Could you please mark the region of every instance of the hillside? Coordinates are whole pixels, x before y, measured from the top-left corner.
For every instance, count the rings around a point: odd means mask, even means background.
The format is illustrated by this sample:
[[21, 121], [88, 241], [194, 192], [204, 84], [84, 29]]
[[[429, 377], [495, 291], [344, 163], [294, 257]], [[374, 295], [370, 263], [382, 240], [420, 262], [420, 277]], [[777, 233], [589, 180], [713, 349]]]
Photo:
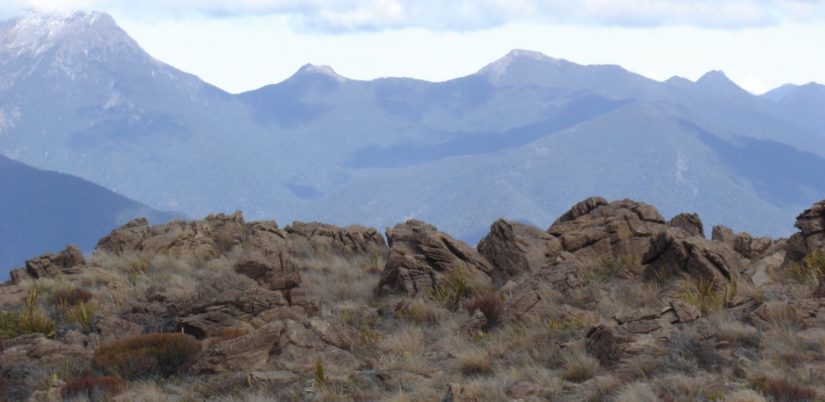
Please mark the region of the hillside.
[[23, 266], [25, 260], [35, 256], [46, 250], [60, 250], [69, 242], [85, 251], [91, 251], [99, 238], [112, 228], [140, 216], [145, 216], [158, 224], [172, 219], [174, 215], [157, 211], [98, 186], [76, 177], [36, 169], [0, 156], [0, 187], [3, 191], [0, 200], [0, 278], [7, 278], [10, 269]]
[[343, 228], [317, 223], [294, 223], [282, 229], [273, 221], [246, 222], [240, 213], [152, 226], [143, 219], [134, 220], [103, 237], [88, 260], [71, 248], [34, 259], [0, 288], [0, 397], [10, 400], [201, 400], [234, 401], [286, 400], [491, 401], [597, 400], [616, 401], [814, 401], [825, 397], [821, 376], [825, 366], [825, 200], [799, 214], [791, 239], [756, 238], [717, 225], [707, 240], [703, 223], [697, 214], [680, 214], [666, 220], [652, 205], [630, 200], [611, 201], [594, 196], [574, 205], [545, 230], [506, 220], [495, 221], [476, 249], [421, 221], [409, 220], [387, 230], [386, 239], [374, 229], [357, 226]]

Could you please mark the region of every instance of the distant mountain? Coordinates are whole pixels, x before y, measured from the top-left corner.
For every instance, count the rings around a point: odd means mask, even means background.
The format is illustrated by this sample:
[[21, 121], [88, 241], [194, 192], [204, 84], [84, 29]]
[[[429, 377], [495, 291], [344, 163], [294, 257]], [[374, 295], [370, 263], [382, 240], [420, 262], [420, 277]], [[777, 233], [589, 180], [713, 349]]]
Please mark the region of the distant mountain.
[[789, 235], [795, 213], [825, 194], [825, 149], [820, 91], [791, 87], [760, 96], [749, 94], [720, 71], [711, 71], [696, 82], [676, 77], [660, 83], [613, 65], [586, 66], [525, 50], [515, 50], [468, 76], [437, 83], [405, 78], [388, 78], [366, 81], [347, 79], [326, 66], [306, 65], [287, 80], [239, 95], [228, 94], [150, 57], [104, 13], [77, 13], [65, 16], [35, 14], [0, 25], [0, 152], [31, 165], [74, 174], [159, 209], [182, 211], [192, 216], [241, 208], [250, 219], [321, 220], [337, 224], [360, 223], [383, 227], [413, 216], [469, 240], [485, 230], [486, 223], [503, 216], [544, 226], [575, 202], [592, 194], [650, 200], [669, 215], [693, 207], [710, 224], [725, 224], [761, 235]]
[[0, 242], [0, 278], [5, 278], [10, 268], [22, 267], [25, 260], [50, 250], [57, 251], [62, 250], [69, 243], [76, 245], [85, 251], [91, 251], [99, 238], [117, 226], [141, 215], [153, 222], [164, 222], [172, 219], [174, 215], [157, 211], [76, 177], [36, 169], [0, 156]]
[[778, 109], [786, 118], [821, 134], [825, 139], [825, 86], [815, 83], [811, 83], [800, 86], [787, 85], [770, 92], [764, 96], [774, 101]]

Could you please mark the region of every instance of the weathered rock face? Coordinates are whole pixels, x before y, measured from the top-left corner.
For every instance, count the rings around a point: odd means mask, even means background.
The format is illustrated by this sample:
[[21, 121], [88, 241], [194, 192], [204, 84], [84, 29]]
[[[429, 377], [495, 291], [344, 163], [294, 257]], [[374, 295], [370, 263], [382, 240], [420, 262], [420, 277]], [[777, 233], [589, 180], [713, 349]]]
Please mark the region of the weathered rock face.
[[473, 281], [491, 282], [491, 277], [495, 276], [493, 266], [479, 253], [464, 243], [454, 239], [448, 235], [438, 231], [434, 226], [415, 220], [410, 220], [387, 231], [390, 248], [389, 256], [379, 284], [376, 290], [376, 294], [404, 292], [411, 296], [422, 296], [442, 283], [444, 276], [457, 269], [461, 269], [463, 274]]
[[271, 290], [288, 290], [297, 287], [300, 283], [300, 276], [297, 268], [287, 256], [285, 252], [280, 252], [275, 255], [271, 255], [268, 257], [256, 252], [247, 255], [241, 258], [234, 266], [235, 272], [246, 276], [254, 280], [259, 284]]
[[332, 252], [346, 257], [360, 254], [367, 255], [381, 255], [388, 249], [383, 236], [376, 229], [355, 225], [342, 228], [331, 225], [314, 222], [308, 223], [295, 222], [285, 228], [289, 238], [291, 249], [298, 253], [302, 252], [314, 254], [321, 252]]
[[725, 244], [691, 236], [679, 229], [672, 229], [660, 233], [656, 236], [649, 251], [644, 257], [642, 262], [647, 265], [646, 276], [650, 279], [657, 277], [668, 277], [680, 274], [686, 274], [695, 278], [701, 278], [718, 283], [726, 283], [731, 280], [739, 277], [745, 266], [741, 256]]
[[145, 219], [137, 219], [114, 231], [102, 239], [97, 246], [97, 251], [118, 255], [129, 253], [139, 253], [144, 256], [150, 258], [156, 255], [167, 255], [173, 257], [206, 260], [224, 255], [237, 245], [267, 253], [282, 250], [286, 237], [285, 232], [279, 230], [274, 222], [257, 222], [246, 224], [240, 211], [230, 215], [218, 214], [209, 216], [202, 221], [177, 221], [162, 225], [150, 227]]
[[609, 203], [602, 198], [590, 198], [575, 205], [549, 228], [547, 232], [561, 240], [563, 250], [574, 254], [578, 257], [594, 259], [610, 256], [616, 258], [626, 257], [640, 259], [649, 251], [652, 237], [666, 229], [664, 219], [655, 208], [649, 205], [629, 200], [617, 201]]
[[825, 253], [825, 199], [815, 204], [798, 216], [795, 225], [801, 231], [789, 238], [788, 245], [788, 251], [786, 261], [801, 261], [808, 254], [815, 251]]
[[178, 327], [185, 332], [201, 339], [219, 334], [221, 330], [234, 327], [244, 327], [243, 322], [248, 322], [260, 314], [277, 307], [288, 306], [289, 302], [288, 296], [281, 290], [274, 290], [258, 285], [253, 281], [243, 275], [223, 274], [216, 274], [204, 280], [199, 284], [190, 300], [181, 306], [178, 321]]
[[700, 313], [697, 308], [679, 301], [674, 301], [668, 306], [660, 310], [649, 310], [637, 311], [625, 316], [615, 317], [612, 322], [605, 324], [600, 324], [590, 329], [586, 335], [585, 346], [588, 353], [597, 358], [605, 367], [613, 367], [628, 357], [643, 353], [656, 355], [655, 347], [656, 343], [665, 341], [683, 329], [685, 325], [693, 322], [700, 318]]
[[713, 227], [712, 232], [712, 240], [723, 243], [731, 247], [733, 247], [735, 243], [736, 235], [733, 230], [725, 226], [719, 225]]
[[667, 224], [668, 226], [682, 229], [690, 235], [704, 238], [704, 226], [698, 214], [692, 213], [681, 213], [672, 218]]
[[24, 278], [50, 278], [65, 274], [75, 274], [79, 272], [79, 267], [85, 264], [86, 262], [81, 252], [75, 247], [70, 245], [63, 251], [57, 254], [45, 254], [33, 259], [26, 261], [26, 266], [25, 271], [21, 270], [15, 270], [11, 275], [13, 283], [17, 283]]
[[480, 254], [488, 260], [504, 278], [495, 278], [499, 281], [526, 273], [536, 272], [542, 268], [554, 262], [561, 249], [561, 242], [555, 237], [532, 226], [504, 220], [498, 220], [491, 227], [490, 233], [482, 239], [477, 248]]

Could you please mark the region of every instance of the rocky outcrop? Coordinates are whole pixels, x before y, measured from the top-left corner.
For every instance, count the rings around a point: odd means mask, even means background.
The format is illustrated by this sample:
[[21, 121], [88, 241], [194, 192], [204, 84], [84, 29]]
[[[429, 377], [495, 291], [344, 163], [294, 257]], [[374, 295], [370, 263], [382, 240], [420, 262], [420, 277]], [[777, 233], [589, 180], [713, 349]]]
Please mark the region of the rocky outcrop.
[[86, 262], [81, 252], [75, 247], [70, 245], [66, 247], [64, 251], [56, 254], [45, 254], [33, 259], [26, 261], [26, 266], [25, 270], [16, 270], [11, 273], [12, 282], [17, 283], [26, 278], [31, 278], [35, 279], [44, 278], [51, 278], [66, 274], [75, 274], [79, 272], [79, 267], [86, 264]]
[[800, 231], [792, 236], [788, 242], [788, 252], [786, 258], [786, 262], [799, 262], [807, 255], [814, 252], [820, 252], [825, 254], [825, 199], [815, 204], [797, 217], [795, 225]]
[[379, 294], [404, 292], [411, 296], [422, 296], [441, 285], [447, 275], [458, 270], [471, 282], [491, 283], [491, 279], [495, 274], [493, 266], [478, 252], [464, 243], [454, 239], [448, 235], [439, 231], [433, 226], [417, 220], [410, 220], [386, 231], [390, 247], [389, 257], [375, 293]]
[[590, 198], [575, 205], [548, 229], [548, 233], [560, 239], [563, 250], [585, 259], [597, 259], [607, 257], [640, 259], [649, 251], [652, 237], [667, 229], [664, 219], [655, 208], [649, 205], [628, 200], [608, 202], [602, 198]]
[[381, 255], [388, 249], [383, 236], [376, 229], [355, 225], [342, 228], [331, 225], [314, 222], [308, 223], [295, 222], [285, 228], [289, 238], [291, 249], [298, 253], [308, 253], [314, 255], [321, 252], [331, 252], [342, 256], [349, 257], [356, 255]]
[[725, 244], [691, 236], [680, 229], [672, 229], [660, 233], [655, 237], [648, 252], [644, 256], [642, 263], [647, 265], [645, 274], [648, 279], [667, 278], [678, 275], [687, 275], [694, 278], [699, 278], [721, 284], [728, 282], [739, 277], [745, 266], [741, 256]]
[[286, 234], [278, 229], [276, 222], [257, 222], [246, 224], [240, 211], [231, 215], [216, 214], [199, 221], [175, 221], [167, 224], [150, 227], [145, 219], [137, 219], [115, 230], [100, 241], [97, 246], [97, 252], [117, 255], [128, 254], [139, 254], [147, 258], [157, 255], [162, 255], [191, 260], [207, 260], [225, 255], [237, 245], [241, 245], [245, 251], [259, 251], [267, 255], [284, 249]]
[[679, 228], [683, 230], [691, 236], [704, 237], [704, 226], [698, 214], [692, 213], [680, 213], [671, 219], [667, 224], [670, 227]]
[[714, 226], [712, 233], [712, 240], [724, 244], [738, 252], [746, 258], [755, 260], [765, 257], [773, 244], [774, 246], [774, 241], [769, 238], [754, 238], [749, 234], [744, 232], [740, 233], [734, 233], [734, 231], [724, 226]]
[[497, 271], [504, 278], [496, 278], [500, 281], [504, 279], [518, 276], [525, 273], [533, 273], [555, 262], [556, 257], [561, 250], [561, 242], [555, 237], [532, 226], [505, 220], [497, 220], [491, 227], [490, 233], [479, 242], [478, 249], [479, 253], [495, 266]]

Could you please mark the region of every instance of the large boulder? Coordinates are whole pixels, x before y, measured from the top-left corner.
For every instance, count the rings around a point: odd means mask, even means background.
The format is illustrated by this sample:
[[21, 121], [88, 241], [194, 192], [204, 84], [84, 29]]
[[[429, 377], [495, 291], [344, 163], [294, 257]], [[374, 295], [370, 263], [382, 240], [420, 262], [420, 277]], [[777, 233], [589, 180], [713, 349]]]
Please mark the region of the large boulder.
[[62, 252], [55, 254], [51, 253], [45, 254], [27, 261], [25, 271], [21, 270], [16, 270], [11, 273], [12, 283], [18, 283], [25, 278], [32, 278], [36, 279], [43, 278], [51, 278], [66, 274], [76, 274], [80, 272], [79, 266], [87, 264], [81, 252], [75, 246], [69, 245]]
[[460, 270], [467, 280], [476, 283], [484, 283], [491, 284], [491, 278], [494, 274], [493, 266], [478, 252], [464, 243], [454, 239], [448, 235], [439, 231], [433, 226], [417, 220], [410, 220], [386, 231], [390, 247], [389, 256], [379, 284], [376, 290], [376, 294], [404, 292], [411, 296], [422, 296], [444, 283], [444, 279], [450, 274]]
[[182, 304], [179, 308], [178, 326], [181, 330], [200, 339], [218, 334], [224, 329], [242, 326], [260, 314], [275, 308], [289, 305], [289, 297], [280, 290], [275, 290], [260, 286], [251, 278], [229, 272], [223, 272], [214, 274], [201, 281], [188, 301]]
[[798, 216], [795, 225], [800, 231], [792, 236], [788, 242], [788, 251], [786, 257], [786, 262], [796, 262], [800, 261], [807, 255], [814, 252], [818, 252], [825, 253], [825, 199], [815, 204]]
[[722, 284], [738, 278], [746, 266], [741, 256], [726, 244], [712, 241], [689, 235], [680, 229], [671, 229], [660, 233], [655, 237], [650, 249], [644, 257], [642, 263], [647, 265], [646, 272], [647, 279], [660, 278], [665, 278], [681, 274]]
[[602, 198], [590, 198], [575, 205], [548, 229], [548, 233], [560, 239], [563, 250], [575, 254], [578, 258], [595, 259], [608, 257], [617, 258], [629, 258], [640, 260], [649, 251], [652, 237], [667, 229], [664, 219], [658, 211], [652, 206], [630, 200], [608, 202]]
[[515, 277], [524, 273], [533, 273], [555, 262], [555, 258], [561, 250], [561, 242], [555, 237], [539, 229], [532, 226], [505, 220], [497, 220], [491, 227], [490, 233], [481, 240], [477, 248], [480, 254], [495, 266], [497, 271], [505, 278], [495, 278], [499, 280]]
[[681, 229], [693, 236], [704, 237], [704, 226], [698, 214], [692, 213], [680, 213], [671, 219], [667, 224], [668, 226]]
[[377, 230], [357, 225], [350, 226], [343, 228], [331, 225], [314, 222], [309, 223], [295, 222], [284, 229], [288, 233], [290, 244], [290, 249], [297, 254], [305, 253], [315, 255], [319, 253], [332, 253], [346, 257], [358, 255], [366, 255], [371, 256], [383, 254], [387, 248], [384, 238]]

